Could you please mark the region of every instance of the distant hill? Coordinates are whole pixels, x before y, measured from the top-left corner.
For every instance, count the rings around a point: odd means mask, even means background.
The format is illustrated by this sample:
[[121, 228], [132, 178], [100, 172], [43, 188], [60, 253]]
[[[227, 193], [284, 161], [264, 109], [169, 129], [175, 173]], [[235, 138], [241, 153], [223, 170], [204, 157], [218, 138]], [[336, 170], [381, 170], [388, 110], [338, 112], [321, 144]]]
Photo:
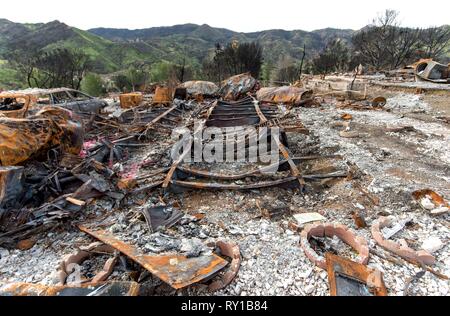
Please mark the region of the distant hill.
[[321, 50], [329, 40], [338, 37], [348, 41], [353, 31], [347, 30], [325, 29], [311, 32], [299, 31], [272, 30], [249, 33], [241, 33], [221, 28], [215, 28], [208, 25], [185, 24], [166, 27], [157, 27], [137, 30], [102, 28], [98, 28], [85, 31], [72, 27], [58, 21], [53, 21], [48, 23], [28, 24], [15, 23], [5, 19], [0, 19], [0, 86], [15, 86], [14, 77], [15, 69], [9, 69], [4, 54], [7, 50], [24, 45], [28, 48], [47, 50], [55, 48], [76, 48], [81, 49], [91, 56], [94, 61], [96, 73], [107, 74], [122, 70], [135, 61], [145, 61], [151, 63], [163, 61], [174, 62], [180, 62], [185, 54], [189, 64], [199, 67], [204, 59], [213, 53], [216, 42], [224, 45], [233, 40], [244, 42], [258, 41], [263, 46], [265, 62], [275, 64], [281, 55], [290, 55], [294, 58], [299, 58], [301, 50], [306, 43], [307, 53], [311, 56]]
[[144, 43], [156, 46], [163, 51], [167, 50], [168, 46], [177, 42], [187, 44], [189, 54], [199, 59], [206, 57], [210, 51], [214, 49], [214, 45], [217, 43], [225, 44], [233, 40], [237, 40], [240, 42], [248, 42], [257, 41], [263, 46], [265, 61], [275, 63], [281, 54], [288, 54], [295, 58], [299, 56], [304, 44], [306, 44], [308, 54], [314, 54], [323, 49], [328, 41], [338, 37], [344, 40], [349, 41], [354, 31], [350, 30], [325, 29], [309, 32], [298, 30], [293, 31], [277, 30], [270, 30], [258, 32], [246, 33], [241, 33], [221, 28], [215, 28], [208, 25], [184, 24], [167, 27], [158, 27], [134, 30], [122, 29], [100, 28], [90, 29], [89, 32], [115, 42], [130, 43]]
[[72, 27], [58, 21], [35, 24], [27, 24], [15, 23], [5, 19], [0, 19], [0, 87], [13, 87], [21, 84], [14, 82], [15, 70], [8, 67], [4, 54], [7, 50], [24, 44], [29, 48], [48, 50], [60, 47], [81, 49], [91, 56], [95, 65], [95, 71], [101, 74], [110, 74], [127, 68], [128, 64], [138, 61], [145, 61], [149, 63], [154, 63], [163, 61], [179, 63], [183, 57], [187, 55], [187, 63], [195, 67], [199, 68], [204, 59], [213, 54], [216, 43], [226, 44], [231, 41], [247, 42], [258, 41], [263, 47], [264, 63], [275, 65], [281, 56], [289, 55], [295, 59], [299, 59], [305, 44], [308, 59], [322, 50], [329, 41], [338, 38], [350, 42], [352, 34], [357, 31], [328, 28], [309, 32], [298, 30], [291, 31], [281, 30], [268, 30], [259, 32], [241, 33], [222, 28], [215, 28], [208, 25], [185, 24], [166, 27], [156, 27], [136, 30], [105, 28], [97, 28], [85, 31]]

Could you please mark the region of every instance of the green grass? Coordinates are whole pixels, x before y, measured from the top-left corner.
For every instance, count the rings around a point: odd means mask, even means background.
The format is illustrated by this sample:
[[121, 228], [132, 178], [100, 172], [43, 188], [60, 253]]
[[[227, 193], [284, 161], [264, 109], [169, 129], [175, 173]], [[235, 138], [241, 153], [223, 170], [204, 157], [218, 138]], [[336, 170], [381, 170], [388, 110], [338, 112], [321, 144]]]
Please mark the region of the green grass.
[[17, 79], [17, 72], [13, 69], [9, 68], [9, 66], [4, 60], [0, 60], [0, 90], [5, 90], [18, 89], [25, 88], [25, 85]]

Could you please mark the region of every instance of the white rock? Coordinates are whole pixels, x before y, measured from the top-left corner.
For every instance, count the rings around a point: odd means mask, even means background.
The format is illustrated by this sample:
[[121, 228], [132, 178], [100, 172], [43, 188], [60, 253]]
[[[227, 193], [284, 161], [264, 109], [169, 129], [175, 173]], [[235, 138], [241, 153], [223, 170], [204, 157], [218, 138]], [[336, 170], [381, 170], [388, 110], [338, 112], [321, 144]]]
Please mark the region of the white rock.
[[438, 207], [440, 208], [436, 208], [430, 211], [432, 212], [429, 212], [433, 215], [439, 215], [444, 214], [448, 212], [449, 212], [450, 209], [447, 207]]
[[304, 289], [305, 293], [307, 294], [311, 294], [314, 290], [314, 286], [312, 285], [307, 285]]
[[420, 202], [421, 206], [426, 209], [428, 210], [432, 210], [435, 209], [435, 205], [434, 204], [429, 198], [425, 197], [420, 200]]
[[359, 203], [354, 204], [355, 206], [356, 207], [361, 210], [365, 210], [365, 207]]
[[0, 248], [0, 257], [1, 259], [5, 259], [10, 254], [8, 250], [3, 248]]
[[433, 253], [439, 250], [444, 246], [441, 240], [437, 237], [432, 236], [432, 237], [427, 238], [423, 243], [422, 245], [422, 249], [425, 250], [430, 253]]

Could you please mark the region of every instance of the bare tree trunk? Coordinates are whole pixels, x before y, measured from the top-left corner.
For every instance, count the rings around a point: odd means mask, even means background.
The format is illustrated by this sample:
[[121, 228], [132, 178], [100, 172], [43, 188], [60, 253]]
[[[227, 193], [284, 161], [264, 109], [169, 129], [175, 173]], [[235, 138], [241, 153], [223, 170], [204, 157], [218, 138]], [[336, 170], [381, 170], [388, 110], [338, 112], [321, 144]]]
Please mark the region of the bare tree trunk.
[[299, 74], [299, 79], [301, 79], [302, 72], [303, 68], [304, 61], [306, 54], [306, 46], [304, 43], [303, 52], [303, 53], [300, 65]]

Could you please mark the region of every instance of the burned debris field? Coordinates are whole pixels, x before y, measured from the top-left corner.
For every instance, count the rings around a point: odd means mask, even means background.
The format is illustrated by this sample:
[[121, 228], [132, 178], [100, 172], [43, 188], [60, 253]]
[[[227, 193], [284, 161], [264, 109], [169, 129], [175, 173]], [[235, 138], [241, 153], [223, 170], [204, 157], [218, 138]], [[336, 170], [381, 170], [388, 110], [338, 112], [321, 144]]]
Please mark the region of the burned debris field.
[[[136, 93], [83, 101], [82, 107], [42, 104], [53, 93], [72, 93], [64, 88], [52, 91], [30, 90], [2, 93], [1, 142], [1, 292], [16, 295], [58, 295], [96, 293], [100, 295], [296, 295], [324, 295], [344, 293], [367, 295], [448, 295], [449, 253], [448, 201], [444, 198], [450, 194], [448, 162], [448, 108], [441, 108], [448, 99], [448, 85], [421, 81], [396, 83], [396, 78], [373, 78], [369, 75], [355, 79], [344, 76], [315, 77], [304, 76], [301, 87], [263, 88], [247, 73], [232, 78], [220, 89], [209, 91], [201, 81], [188, 83], [175, 89], [159, 87], [150, 94]], [[171, 150], [178, 140], [171, 133], [177, 128], [197, 129], [235, 127], [279, 127], [280, 137], [274, 144], [279, 160], [275, 167], [260, 157], [255, 161], [186, 161], [182, 159], [195, 154], [187, 149], [176, 159], [172, 159]], [[232, 141], [244, 143], [242, 148], [250, 148], [248, 134]], [[208, 141], [201, 140], [200, 147], [208, 147]], [[376, 276], [376, 282], [368, 280], [371, 274]]]
[[[299, 43], [297, 31], [241, 33], [190, 24], [142, 30], [93, 29], [85, 32], [56, 22], [29, 25], [0, 20], [0, 296], [253, 296], [450, 296], [450, 52], [450, 30], [447, 26], [425, 29], [406, 28], [395, 24], [398, 13], [388, 9], [374, 24], [358, 31], [329, 29], [303, 33]], [[212, 35], [224, 41], [214, 46]], [[181, 38], [193, 47], [180, 47]], [[45, 41], [46, 33], [55, 38]], [[38, 47], [37, 42], [52, 46]]]

